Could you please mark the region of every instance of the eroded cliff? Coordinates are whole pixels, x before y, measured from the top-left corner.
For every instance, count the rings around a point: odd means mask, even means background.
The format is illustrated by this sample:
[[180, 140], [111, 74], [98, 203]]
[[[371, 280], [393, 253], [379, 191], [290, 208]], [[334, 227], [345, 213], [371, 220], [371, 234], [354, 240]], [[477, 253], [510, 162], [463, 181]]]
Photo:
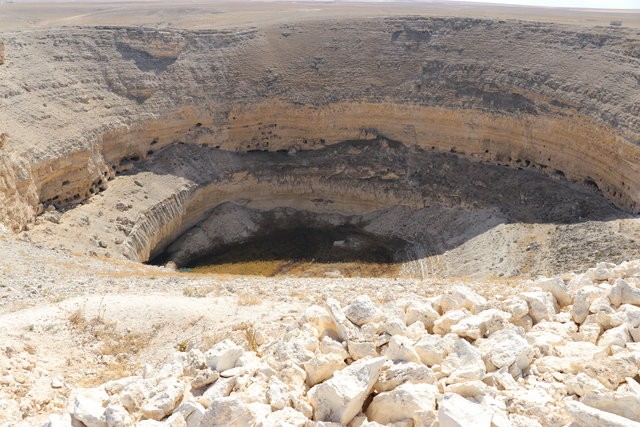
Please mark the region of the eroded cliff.
[[[557, 224], [553, 214], [587, 197], [572, 181], [634, 215], [639, 209], [640, 107], [637, 34], [628, 28], [590, 28], [518, 21], [412, 17], [314, 21], [225, 31], [196, 31], [106, 27], [2, 34], [10, 60], [0, 69], [3, 116], [2, 131], [11, 135], [11, 143], [0, 149], [0, 219], [15, 232], [31, 227], [37, 215], [48, 209], [65, 210], [83, 204], [63, 214], [48, 212], [56, 220], [37, 226], [33, 237], [59, 241], [78, 250], [147, 261], [208, 216], [219, 204], [231, 201], [264, 210], [287, 206], [302, 211], [360, 216], [398, 206], [417, 212], [432, 205], [455, 212], [462, 207], [477, 217], [488, 206], [499, 214], [485, 231], [499, 232], [492, 226], [528, 223], [512, 211], [518, 204], [531, 213], [530, 223]], [[495, 180], [477, 196], [465, 193], [460, 184], [434, 188], [434, 174], [420, 181], [404, 169], [422, 170], [424, 163], [407, 165], [407, 153], [450, 153], [479, 165], [467, 175], [454, 169], [466, 184], [499, 165], [530, 174], [522, 179], [544, 180], [544, 186], [513, 195], [513, 200], [493, 200], [510, 181]], [[612, 220], [627, 217], [609, 206], [610, 217], [592, 207], [568, 211], [575, 230], [587, 219], [598, 220], [597, 242], [607, 242]], [[353, 166], [344, 142], [356, 140], [385, 154], [377, 163], [373, 155]], [[232, 154], [257, 151], [302, 162], [279, 170], [272, 167], [272, 156], [258, 162]], [[432, 251], [463, 250], [462, 243], [474, 243], [465, 232], [457, 243], [427, 244]], [[309, 150], [320, 154], [345, 170], [337, 171], [303, 153]], [[114, 246], [101, 235], [115, 226], [125, 233]], [[80, 225], [92, 225], [86, 237], [73, 244], [67, 242]], [[630, 219], [629, 240], [633, 248], [636, 223]], [[109, 203], [117, 200], [125, 204], [115, 211]], [[525, 262], [520, 260], [510, 273], [521, 271]], [[567, 235], [560, 234], [558, 245], [568, 242]], [[534, 206], [544, 201], [545, 215]], [[567, 194], [561, 201], [554, 194]]]

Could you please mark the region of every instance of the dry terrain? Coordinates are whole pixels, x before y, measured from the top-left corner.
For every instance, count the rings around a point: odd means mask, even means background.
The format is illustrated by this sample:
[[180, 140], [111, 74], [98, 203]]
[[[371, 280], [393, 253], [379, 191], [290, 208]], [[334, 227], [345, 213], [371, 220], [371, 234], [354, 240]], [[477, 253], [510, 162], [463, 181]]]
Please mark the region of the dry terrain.
[[640, 416], [640, 238], [640, 12], [554, 9], [439, 2], [151, 2], [1, 3], [0, 12], [0, 426], [206, 426], [225, 425], [338, 426], [637, 426]]

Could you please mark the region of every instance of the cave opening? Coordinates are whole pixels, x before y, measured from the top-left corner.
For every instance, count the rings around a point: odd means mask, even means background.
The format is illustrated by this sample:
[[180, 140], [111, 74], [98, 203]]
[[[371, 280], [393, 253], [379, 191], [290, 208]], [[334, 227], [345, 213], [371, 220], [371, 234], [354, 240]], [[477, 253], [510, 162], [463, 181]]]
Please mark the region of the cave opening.
[[[400, 239], [381, 236], [369, 233], [353, 225], [329, 226], [319, 226], [311, 224], [298, 224], [292, 227], [268, 230], [264, 233], [239, 242], [213, 247], [209, 253], [191, 260], [180, 269], [185, 272], [272, 276], [281, 275], [300, 276], [325, 276], [368, 277], [391, 276], [397, 274], [408, 243]], [[153, 259], [151, 264], [162, 265], [168, 260], [165, 253]]]

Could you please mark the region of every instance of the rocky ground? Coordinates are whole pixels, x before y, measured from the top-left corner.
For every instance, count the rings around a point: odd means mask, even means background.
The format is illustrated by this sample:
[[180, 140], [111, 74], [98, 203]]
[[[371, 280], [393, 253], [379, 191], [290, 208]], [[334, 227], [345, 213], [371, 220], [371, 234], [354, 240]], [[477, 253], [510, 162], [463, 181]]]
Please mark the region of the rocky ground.
[[[0, 417], [5, 425], [95, 426], [324, 425], [332, 425], [549, 426], [629, 426], [640, 423], [640, 386], [637, 382], [640, 365], [640, 288], [640, 261], [599, 265], [583, 273], [511, 283], [392, 279], [322, 279], [191, 276], [156, 267], [71, 255], [5, 237], [0, 240], [4, 257], [0, 271], [2, 288], [0, 391]], [[33, 264], [32, 255], [51, 262]]]

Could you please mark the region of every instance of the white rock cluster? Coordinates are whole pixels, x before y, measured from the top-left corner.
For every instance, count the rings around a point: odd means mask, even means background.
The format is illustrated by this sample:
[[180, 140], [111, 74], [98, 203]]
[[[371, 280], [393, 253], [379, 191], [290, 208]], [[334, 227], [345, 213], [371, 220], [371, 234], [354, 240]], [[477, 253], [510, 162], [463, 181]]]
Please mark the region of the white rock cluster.
[[628, 262], [620, 265], [602, 264], [568, 280], [543, 278], [531, 282], [527, 291], [507, 297], [497, 295], [488, 300], [468, 288], [457, 285], [438, 297], [404, 299], [378, 306], [367, 296], [359, 296], [344, 307], [333, 299], [307, 308], [296, 327], [288, 331], [283, 339], [262, 344], [254, 353], [229, 340], [221, 341], [205, 352], [197, 350], [176, 354], [172, 361], [155, 372], [148, 367], [139, 375], [105, 383], [98, 388], [75, 390], [66, 414], [52, 416], [47, 426], [83, 425], [88, 427], [161, 426], [354, 426], [526, 427], [531, 426], [640, 426], [640, 262]]

